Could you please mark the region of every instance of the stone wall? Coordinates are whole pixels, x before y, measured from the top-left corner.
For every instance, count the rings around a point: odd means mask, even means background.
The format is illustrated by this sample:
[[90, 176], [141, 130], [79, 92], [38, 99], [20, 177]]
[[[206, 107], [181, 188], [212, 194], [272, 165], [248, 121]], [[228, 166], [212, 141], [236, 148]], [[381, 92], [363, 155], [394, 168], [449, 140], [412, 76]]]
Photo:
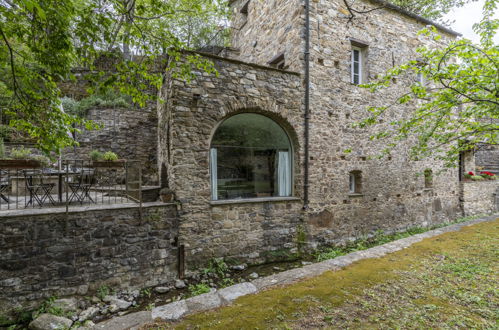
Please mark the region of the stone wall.
[[50, 213], [50, 210], [34, 210], [3, 212], [0, 215], [0, 314], [13, 307], [21, 305], [25, 308], [53, 295], [61, 296], [72, 295], [91, 295], [103, 284], [112, 288], [141, 288], [170, 282], [176, 278], [177, 250], [174, 244], [178, 234], [178, 226], [175, 205], [152, 204], [144, 206], [142, 218], [138, 207], [97, 208], [86, 211], [71, 211], [67, 216], [65, 212]]
[[495, 145], [480, 145], [475, 153], [475, 161], [478, 171], [489, 171], [499, 175], [499, 146]]
[[249, 0], [236, 0], [231, 2], [233, 32], [231, 38], [232, 46], [239, 50], [238, 59], [248, 62], [266, 65], [276, 56], [283, 53], [285, 57], [285, 68], [294, 71], [303, 71], [303, 61], [304, 41], [301, 36], [304, 29], [304, 8], [301, 0], [283, 0], [249, 1], [247, 16], [239, 11]]
[[[297, 231], [305, 230], [312, 245], [338, 243], [382, 230], [389, 232], [403, 230], [409, 227], [430, 225], [455, 219], [461, 215], [459, 176], [458, 169], [443, 169], [443, 163], [434, 160], [414, 161], [408, 156], [412, 140], [400, 142], [389, 156], [381, 160], [375, 157], [384, 147], [382, 143], [370, 141], [369, 136], [377, 132], [389, 129], [389, 121], [408, 115], [415, 105], [396, 106], [386, 115], [391, 118], [383, 124], [367, 129], [354, 129], [351, 125], [365, 117], [367, 106], [384, 104], [398, 96], [415, 77], [406, 77], [394, 83], [394, 88], [375, 95], [350, 83], [351, 45], [362, 43], [367, 46], [366, 77], [373, 79], [395, 65], [416, 58], [415, 47], [425, 44], [436, 48], [455, 36], [443, 30], [443, 39], [437, 43], [417, 35], [424, 23], [395, 10], [381, 9], [348, 21], [342, 1], [314, 1], [311, 7], [311, 47], [310, 206], [306, 211], [301, 210], [303, 155], [303, 84], [301, 78], [287, 73], [214, 57], [219, 77], [199, 73], [190, 84], [170, 79], [161, 93], [164, 103], [159, 110], [160, 158], [164, 180], [175, 192], [182, 205], [180, 237], [186, 246], [187, 260], [191, 268], [211, 257], [235, 257], [259, 262], [267, 251], [296, 247]], [[282, 124], [295, 140], [295, 154], [294, 201], [255, 201], [248, 205], [210, 202], [209, 146], [212, 134], [223, 119], [237, 112], [262, 112]], [[299, 71], [303, 68], [303, 5], [293, 1], [250, 1], [247, 15], [239, 12], [248, 1], [232, 1], [235, 31], [233, 38], [234, 46], [240, 49], [240, 59], [264, 65], [278, 52], [285, 51], [288, 66]], [[349, 190], [349, 174], [352, 170], [362, 172], [362, 192], [353, 194]], [[432, 170], [430, 184], [425, 184], [424, 170]], [[368, 9], [375, 5], [364, 1], [361, 6]], [[264, 236], [276, 238], [269, 242]], [[254, 218], [263, 218], [261, 223]]]
[[[444, 170], [441, 162], [431, 160], [413, 161], [409, 159], [409, 151], [412, 141], [400, 142], [391, 155], [379, 161], [376, 157], [385, 145], [369, 139], [372, 134], [389, 129], [388, 122], [407, 115], [415, 105], [394, 107], [387, 115], [390, 119], [383, 124], [367, 129], [354, 129], [353, 124], [364, 118], [368, 106], [386, 104], [404, 92], [403, 88], [417, 77], [408, 77], [395, 83], [394, 88], [376, 95], [351, 83], [351, 50], [353, 45], [363, 44], [366, 57], [364, 72], [367, 80], [374, 79], [393, 66], [416, 58], [415, 48], [424, 44], [435, 48], [456, 36], [448, 31], [441, 31], [443, 39], [437, 42], [418, 36], [418, 31], [425, 27], [426, 23], [393, 9], [377, 9], [365, 15], [359, 14], [349, 21], [349, 12], [342, 1], [311, 1], [310, 26], [311, 41], [310, 70], [311, 75], [310, 176], [310, 208], [306, 215], [309, 238], [316, 243], [334, 243], [373, 233], [378, 230], [391, 231], [404, 229], [408, 227], [446, 221], [459, 216], [461, 212], [459, 201], [459, 174], [457, 169]], [[286, 61], [291, 68], [300, 72], [303, 70], [304, 32], [305, 21], [302, 1], [250, 1], [247, 16], [239, 12], [248, 1], [239, 0], [232, 2], [234, 26], [238, 27], [233, 36], [233, 46], [240, 49], [239, 59], [264, 64], [277, 52], [285, 51]], [[350, 171], [360, 171], [362, 175], [362, 194], [349, 194], [349, 175]], [[367, 0], [354, 4], [363, 10], [373, 9], [380, 6]], [[432, 188], [426, 187], [423, 173], [427, 168], [433, 171]], [[349, 149], [353, 152], [345, 153]]]
[[[371, 135], [392, 129], [388, 123], [408, 115], [416, 105], [394, 106], [385, 114], [383, 122], [367, 129], [353, 128], [353, 124], [366, 117], [368, 107], [391, 104], [416, 77], [406, 77], [395, 82], [392, 88], [374, 93], [351, 83], [351, 59], [352, 47], [363, 44], [365, 82], [376, 78], [394, 66], [416, 58], [415, 48], [424, 44], [435, 48], [454, 37], [445, 33], [440, 43], [418, 36], [418, 31], [423, 28], [423, 24], [396, 11], [387, 9], [376, 10], [366, 15], [358, 14], [350, 22], [347, 17], [348, 12], [341, 0], [329, 1], [311, 1], [311, 129], [310, 158], [311, 164], [310, 193], [311, 197], [309, 231], [312, 237], [319, 242], [335, 242], [371, 234], [377, 230], [392, 231], [449, 220], [460, 216], [459, 197], [459, 175], [457, 169], [443, 170], [442, 163], [434, 160], [414, 161], [409, 158], [409, 151], [412, 141], [397, 141], [397, 146], [389, 156], [380, 160], [377, 157], [388, 141], [369, 141]], [[349, 194], [349, 175], [351, 171], [362, 171], [362, 191], [360, 195]], [[433, 173], [433, 184], [431, 188], [425, 187], [423, 171], [430, 168]], [[354, 5], [365, 10], [372, 9], [377, 5], [363, 0]]]
[[469, 216], [487, 213], [499, 212], [499, 180], [494, 181], [466, 182], [462, 182], [463, 200], [463, 211], [465, 216]]
[[142, 109], [108, 108], [95, 108], [88, 111], [87, 118], [100, 125], [102, 129], [89, 131], [82, 129], [82, 132], [77, 134], [76, 139], [80, 145], [75, 148], [67, 148], [64, 152], [63, 157], [71, 159], [81, 159], [88, 160], [90, 151], [94, 150], [98, 150], [102, 152], [109, 151], [113, 151], [121, 158], [140, 161], [142, 167], [143, 179], [144, 184], [149, 185], [157, 185], [159, 180], [158, 176], [157, 161], [157, 112], [155, 107], [149, 107]]
[[[211, 57], [220, 76], [196, 73], [196, 78], [189, 83], [173, 80], [167, 80], [161, 96], [165, 101], [159, 109], [160, 162], [164, 170], [162, 177], [168, 186], [175, 191], [177, 200], [181, 203], [180, 220], [180, 230], [181, 244], [185, 244], [187, 268], [191, 270], [206, 262], [212, 257], [232, 257], [244, 260], [264, 260], [266, 252], [293, 247], [298, 224], [302, 221], [300, 196], [302, 188], [302, 118], [301, 110], [302, 92], [300, 88], [301, 79], [297, 74]], [[259, 200], [249, 204], [212, 202], [210, 191], [209, 152], [212, 134], [223, 119], [240, 112], [256, 112], [271, 117], [285, 129], [293, 142], [295, 153], [294, 161], [296, 197], [279, 201]]]

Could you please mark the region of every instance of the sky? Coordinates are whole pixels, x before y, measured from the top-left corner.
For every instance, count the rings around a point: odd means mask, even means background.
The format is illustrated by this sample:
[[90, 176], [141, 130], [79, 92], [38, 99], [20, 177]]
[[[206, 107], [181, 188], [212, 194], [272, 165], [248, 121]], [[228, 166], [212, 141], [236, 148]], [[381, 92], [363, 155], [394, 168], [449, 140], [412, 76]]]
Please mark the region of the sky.
[[[470, 3], [460, 8], [455, 9], [444, 18], [451, 20], [455, 20], [455, 23], [450, 26], [455, 31], [463, 34], [463, 37], [473, 40], [475, 42], [479, 42], [479, 37], [474, 33], [472, 29], [472, 25], [480, 21], [482, 14], [482, 9], [484, 0], [478, 0], [478, 1]], [[496, 43], [499, 43], [499, 35], [496, 35], [495, 38]], [[499, 19], [499, 10], [495, 16]]]

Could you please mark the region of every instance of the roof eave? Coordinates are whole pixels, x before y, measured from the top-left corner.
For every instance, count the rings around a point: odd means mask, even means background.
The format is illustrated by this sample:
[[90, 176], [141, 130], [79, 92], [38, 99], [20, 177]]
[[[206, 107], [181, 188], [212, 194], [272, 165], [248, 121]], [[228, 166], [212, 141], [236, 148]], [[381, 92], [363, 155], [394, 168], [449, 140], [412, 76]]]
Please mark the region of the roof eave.
[[458, 37], [462, 36], [462, 34], [455, 31], [442, 25], [431, 20], [409, 11], [402, 8], [387, 1], [383, 0], [369, 0], [383, 6], [383, 8], [387, 8], [395, 11], [412, 18], [419, 22], [423, 23], [426, 25], [431, 25], [444, 32]]
[[[404, 9], [389, 2], [382, 0], [369, 0], [375, 3], [379, 4], [386, 8], [390, 9], [412, 18], [419, 22], [423, 23], [426, 25], [431, 25], [444, 32], [458, 37], [462, 36], [462, 34], [455, 31], [442, 25], [431, 20]], [[230, 5], [238, 0], [229, 0], [228, 3]]]

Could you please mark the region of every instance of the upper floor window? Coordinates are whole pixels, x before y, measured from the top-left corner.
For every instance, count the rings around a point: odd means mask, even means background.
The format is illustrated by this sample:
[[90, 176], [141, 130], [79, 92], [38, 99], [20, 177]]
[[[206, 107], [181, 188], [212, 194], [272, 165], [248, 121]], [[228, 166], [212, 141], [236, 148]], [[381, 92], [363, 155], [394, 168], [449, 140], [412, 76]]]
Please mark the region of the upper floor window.
[[351, 83], [357, 85], [362, 84], [367, 82], [367, 55], [368, 45], [366, 42], [351, 38], [350, 37], [351, 47]]
[[418, 72], [416, 76], [416, 79], [419, 84], [424, 86], [426, 83], [425, 75], [421, 72]]
[[351, 171], [349, 175], [349, 190], [350, 194], [361, 194], [362, 192], [362, 172], [357, 170], [355, 171]]
[[352, 47], [351, 62], [351, 66], [352, 74], [351, 72], [352, 83], [356, 85], [361, 84], [363, 79], [362, 71], [363, 69], [363, 57], [362, 50], [358, 47]]
[[246, 113], [232, 116], [224, 121], [215, 132], [211, 145], [210, 157], [212, 200], [222, 200], [265, 197], [289, 197], [292, 193], [292, 147], [287, 134], [278, 124], [268, 117], [258, 114]]
[[425, 75], [423, 71], [424, 67], [427, 66], [427, 63], [424, 59], [420, 58], [416, 58], [417, 66], [419, 69], [416, 74], [416, 81], [422, 85], [425, 85], [426, 83], [426, 79]]
[[425, 169], [424, 172], [424, 185], [426, 189], [429, 189], [433, 187], [433, 173], [431, 169]]

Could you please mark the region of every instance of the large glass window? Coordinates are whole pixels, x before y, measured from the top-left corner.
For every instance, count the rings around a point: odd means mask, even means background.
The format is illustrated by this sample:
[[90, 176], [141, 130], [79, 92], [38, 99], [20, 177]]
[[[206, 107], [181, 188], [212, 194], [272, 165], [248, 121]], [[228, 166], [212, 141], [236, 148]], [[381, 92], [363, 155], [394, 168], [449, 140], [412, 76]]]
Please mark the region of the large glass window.
[[221, 200], [264, 197], [284, 197], [291, 196], [292, 190], [292, 151], [289, 139], [285, 131], [275, 122], [266, 116], [250, 113], [233, 116], [224, 121], [217, 130], [213, 138], [210, 153], [212, 200]]

